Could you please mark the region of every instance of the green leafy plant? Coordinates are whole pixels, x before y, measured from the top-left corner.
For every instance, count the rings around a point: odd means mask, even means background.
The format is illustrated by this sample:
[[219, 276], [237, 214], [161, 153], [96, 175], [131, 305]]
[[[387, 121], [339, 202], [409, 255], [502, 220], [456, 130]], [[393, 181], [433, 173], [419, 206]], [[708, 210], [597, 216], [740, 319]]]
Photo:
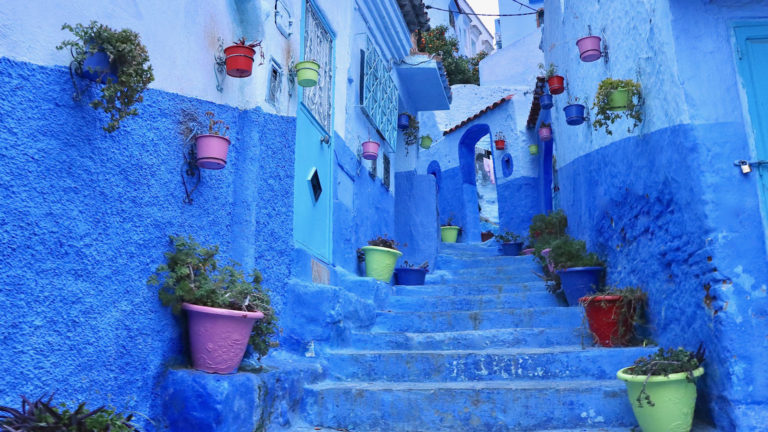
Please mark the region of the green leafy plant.
[[401, 268], [418, 269], [422, 269], [428, 272], [429, 270], [429, 265], [428, 261], [426, 261], [419, 265], [409, 263], [406, 259], [401, 266]]
[[420, 51], [435, 55], [440, 56], [450, 85], [463, 84], [474, 84], [479, 85], [479, 62], [489, 55], [483, 50], [472, 57], [462, 56], [458, 55], [458, 39], [452, 36], [447, 36], [448, 27], [444, 25], [439, 25], [429, 31], [422, 34], [418, 41], [418, 47]]
[[642, 312], [647, 301], [647, 294], [638, 287], [626, 287], [622, 288], [610, 287], [599, 292], [587, 295], [581, 298], [579, 303], [585, 307], [590, 304], [605, 308], [610, 304], [602, 298], [606, 296], [616, 296], [620, 297], [615, 306], [615, 315], [613, 318], [618, 322], [616, 340], [613, 342], [614, 346], [624, 344], [632, 334], [633, 326], [642, 322]]
[[566, 214], [561, 210], [545, 214], [539, 214], [534, 216], [529, 227], [529, 238], [533, 247], [539, 252], [544, 249], [549, 247], [556, 240], [565, 236], [566, 230], [568, 224]]
[[180, 314], [182, 303], [248, 312], [262, 311], [264, 318], [256, 321], [249, 342], [260, 358], [267, 354], [270, 347], [276, 346], [276, 342], [271, 339], [277, 330], [277, 319], [271, 305], [271, 299], [261, 285], [262, 277], [261, 273], [254, 269], [247, 280], [237, 263], [231, 262], [221, 266], [217, 258], [219, 246], [202, 247], [192, 237], [170, 236], [174, 250], [165, 253], [166, 263], [157, 267], [156, 271], [148, 280], [148, 285], [159, 286], [159, 296], [163, 304], [172, 308], [173, 313]]
[[604, 266], [604, 262], [593, 252], [587, 252], [585, 241], [575, 239], [566, 235], [551, 243], [550, 247], [549, 260], [553, 262], [557, 270], [576, 267], [600, 267]]
[[552, 63], [550, 63], [548, 67], [545, 68], [544, 64], [543, 63], [539, 63], [538, 67], [541, 73], [548, 79], [556, 75], [557, 75], [557, 66]]
[[650, 396], [646, 390], [648, 379], [652, 376], [666, 376], [676, 373], [686, 373], [688, 380], [692, 382], [694, 378], [693, 372], [701, 366], [705, 359], [705, 350], [701, 343], [695, 353], [686, 350], [682, 348], [673, 349], [669, 348], [665, 351], [662, 347], [657, 352], [647, 357], [641, 357], [634, 362], [634, 365], [626, 369], [625, 372], [630, 375], [641, 376], [645, 375], [646, 378], [636, 400], [638, 407], [643, 407], [643, 400], [647, 405], [651, 406], [655, 405]]
[[0, 406], [0, 430], [11, 432], [122, 432], [137, 431], [136, 426], [131, 423], [132, 415], [125, 415], [103, 406], [93, 410], [86, 409], [86, 403], [81, 403], [73, 411], [64, 404], [57, 406], [52, 405], [53, 394], [46, 400], [42, 397], [34, 402], [22, 396], [21, 410], [5, 406]]
[[210, 111], [206, 111], [205, 115], [208, 120], [208, 133], [214, 135], [222, 136], [224, 137], [228, 136], [229, 126], [222, 120], [216, 119], [214, 113]]
[[[596, 111], [593, 126], [594, 130], [605, 129], [606, 134], [612, 135], [613, 131], [609, 128], [614, 122], [622, 118], [625, 118], [633, 121], [632, 125], [627, 128], [627, 132], [630, 133], [643, 121], [643, 114], [641, 109], [642, 93], [642, 89], [640, 84], [630, 79], [626, 80], [617, 80], [606, 77], [599, 85], [593, 105]], [[629, 96], [627, 106], [625, 110], [612, 110], [610, 104], [610, 95], [617, 90], [626, 90]]]
[[78, 40], [66, 40], [56, 47], [59, 51], [68, 47], [73, 55], [73, 60], [78, 70], [82, 70], [86, 57], [98, 51], [104, 51], [108, 56], [111, 64], [117, 68], [117, 83], [110, 79], [101, 89], [101, 96], [89, 103], [95, 109], [101, 109], [110, 116], [110, 122], [102, 129], [111, 133], [118, 129], [121, 121], [127, 117], [137, 115], [138, 111], [133, 105], [143, 101], [143, 92], [154, 79], [153, 73], [146, 48], [141, 42], [138, 34], [128, 29], [118, 31], [92, 20], [89, 25], [76, 24], [75, 27], [65, 23], [61, 30], [69, 30]]
[[504, 233], [495, 235], [494, 238], [503, 243], [514, 243], [520, 241], [521, 237], [517, 234], [513, 232], [509, 231], [505, 231]]

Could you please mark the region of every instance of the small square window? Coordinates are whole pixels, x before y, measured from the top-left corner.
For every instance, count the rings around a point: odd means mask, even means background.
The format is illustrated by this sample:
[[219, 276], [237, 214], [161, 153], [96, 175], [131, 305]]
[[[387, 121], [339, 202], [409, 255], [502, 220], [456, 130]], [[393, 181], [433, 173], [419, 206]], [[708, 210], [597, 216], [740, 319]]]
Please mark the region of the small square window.
[[273, 57], [270, 62], [268, 81], [268, 89], [266, 101], [277, 108], [282, 86], [282, 69], [275, 59]]

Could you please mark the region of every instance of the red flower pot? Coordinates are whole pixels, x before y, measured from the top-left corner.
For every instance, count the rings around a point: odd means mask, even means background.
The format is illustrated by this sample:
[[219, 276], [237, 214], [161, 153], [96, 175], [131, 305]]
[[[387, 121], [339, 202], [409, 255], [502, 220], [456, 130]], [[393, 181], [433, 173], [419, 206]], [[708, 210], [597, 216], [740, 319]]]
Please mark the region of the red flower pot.
[[558, 75], [554, 75], [548, 79], [548, 84], [550, 89], [550, 93], [554, 95], [564, 93], [564, 77]]
[[238, 78], [243, 78], [251, 75], [254, 61], [255, 49], [244, 45], [233, 45], [224, 49], [224, 53], [226, 57], [226, 67], [227, 75]]
[[495, 146], [497, 150], [504, 150], [505, 148], [505, 140], [495, 140]]
[[596, 342], [601, 346], [605, 347], [622, 346], [626, 345], [634, 332], [633, 324], [634, 316], [634, 307], [630, 306], [628, 313], [621, 314], [619, 307], [619, 302], [622, 297], [613, 295], [609, 296], [581, 297], [578, 302], [585, 307], [586, 314], [590, 330], [593, 334]]

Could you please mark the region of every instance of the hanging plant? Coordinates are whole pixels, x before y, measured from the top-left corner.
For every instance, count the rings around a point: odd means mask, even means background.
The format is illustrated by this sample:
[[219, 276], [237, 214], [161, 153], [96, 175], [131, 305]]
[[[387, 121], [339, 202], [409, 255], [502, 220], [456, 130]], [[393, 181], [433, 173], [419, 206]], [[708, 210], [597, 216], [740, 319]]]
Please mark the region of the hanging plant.
[[417, 144], [419, 141], [419, 123], [414, 116], [406, 113], [408, 119], [407, 128], [403, 131], [404, 137], [404, 142], [406, 146], [406, 155], [408, 147]]
[[593, 106], [596, 110], [593, 125], [594, 131], [604, 127], [606, 132], [609, 136], [614, 132], [609, 128], [614, 122], [622, 118], [631, 119], [634, 123], [626, 129], [629, 134], [642, 122], [643, 116], [640, 105], [642, 100], [642, 89], [640, 84], [630, 79], [626, 80], [616, 80], [609, 78], [605, 78], [600, 84], [598, 88]]
[[545, 69], [543, 62], [538, 64], [539, 68], [542, 74], [546, 77], [550, 92], [550, 94], [555, 95], [563, 93], [565, 89], [564, 82], [564, 77], [560, 75], [557, 75], [557, 67], [552, 63]]
[[506, 142], [505, 135], [500, 131], [495, 134], [494, 144], [495, 143], [496, 150], [504, 150], [505, 148], [505, 140]]
[[[75, 27], [65, 23], [61, 30], [69, 30], [78, 40], [66, 40], [56, 47], [59, 51], [68, 47], [72, 53], [75, 72], [83, 76], [106, 84], [101, 89], [101, 96], [89, 103], [95, 109], [101, 109], [110, 116], [110, 122], [102, 129], [111, 133], [118, 129], [121, 121], [127, 117], [137, 115], [139, 111], [133, 105], [143, 101], [143, 92], [154, 79], [146, 48], [141, 42], [138, 34], [128, 29], [118, 31], [92, 20], [89, 25], [76, 24]], [[95, 68], [90, 62], [95, 56], [108, 56], [108, 66], [104, 69]]]
[[258, 47], [260, 52], [260, 61], [259, 65], [262, 65], [265, 57], [262, 49], [261, 41], [247, 42], [245, 37], [241, 37], [238, 41], [233, 42], [233, 44], [224, 49], [226, 69], [227, 75], [238, 78], [244, 78], [251, 75], [256, 53], [255, 47]]

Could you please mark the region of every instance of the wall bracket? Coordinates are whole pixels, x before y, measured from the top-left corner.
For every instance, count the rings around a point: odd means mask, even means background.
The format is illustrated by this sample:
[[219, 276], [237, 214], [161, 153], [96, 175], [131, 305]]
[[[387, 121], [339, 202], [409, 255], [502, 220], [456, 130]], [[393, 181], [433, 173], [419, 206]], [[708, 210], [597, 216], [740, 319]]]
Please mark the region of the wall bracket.
[[[185, 194], [183, 201], [186, 204], [193, 204], [192, 194], [198, 187], [201, 181], [201, 170], [196, 164], [197, 159], [195, 141], [192, 139], [197, 136], [199, 132], [196, 125], [189, 125], [189, 134], [186, 136], [182, 150], [182, 154], [184, 158], [181, 168], [181, 179]], [[195, 183], [191, 189], [187, 186], [187, 176]]]
[[224, 42], [221, 36], [217, 37], [218, 45], [216, 53], [214, 55], [214, 72], [216, 80], [216, 88], [218, 92], [223, 92], [223, 82], [227, 75], [226, 72], [226, 58], [224, 54]]

